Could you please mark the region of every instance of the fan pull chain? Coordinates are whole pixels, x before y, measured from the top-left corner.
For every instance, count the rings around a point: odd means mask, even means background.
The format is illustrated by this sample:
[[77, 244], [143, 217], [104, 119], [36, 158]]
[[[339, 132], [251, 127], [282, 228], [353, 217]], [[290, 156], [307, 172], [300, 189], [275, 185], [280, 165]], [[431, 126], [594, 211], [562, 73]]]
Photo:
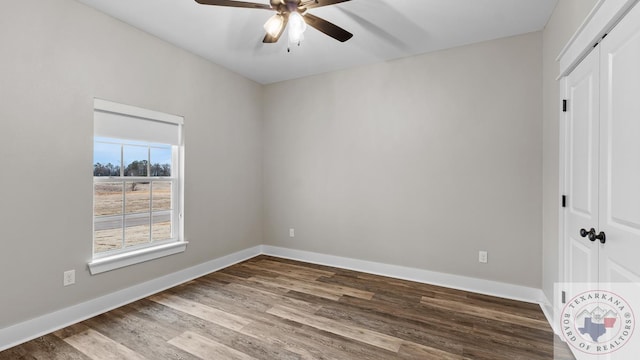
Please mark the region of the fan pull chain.
[[[291, 51], [290, 46], [287, 47], [287, 52], [290, 53]], [[297, 44], [298, 48], [299, 46], [300, 48], [301, 44], [300, 40]]]

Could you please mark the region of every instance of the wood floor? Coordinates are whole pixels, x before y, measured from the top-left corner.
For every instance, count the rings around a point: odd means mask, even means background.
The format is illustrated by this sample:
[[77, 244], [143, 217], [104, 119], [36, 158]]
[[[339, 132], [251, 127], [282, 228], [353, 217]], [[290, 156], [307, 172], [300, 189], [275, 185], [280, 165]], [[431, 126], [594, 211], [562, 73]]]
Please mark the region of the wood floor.
[[0, 359], [182, 359], [430, 359], [510, 359], [554, 359], [554, 348], [559, 355], [555, 359], [572, 358], [558, 344], [538, 305], [509, 300], [356, 272], [264, 256], [260, 256], [5, 351], [0, 353]]

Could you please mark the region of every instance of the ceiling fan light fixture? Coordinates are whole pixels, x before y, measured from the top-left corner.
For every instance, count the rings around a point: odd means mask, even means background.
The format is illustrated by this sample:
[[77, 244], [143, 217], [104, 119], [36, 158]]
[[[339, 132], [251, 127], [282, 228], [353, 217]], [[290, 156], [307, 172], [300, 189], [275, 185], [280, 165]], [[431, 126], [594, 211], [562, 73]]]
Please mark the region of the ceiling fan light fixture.
[[300, 43], [304, 38], [304, 32], [307, 26], [305, 21], [300, 13], [293, 11], [289, 16], [288, 30], [289, 40], [290, 43]]
[[354, 35], [332, 23], [324, 19], [307, 12], [308, 10], [351, 1], [352, 0], [269, 0], [269, 4], [265, 4], [266, 0], [260, 0], [260, 3], [256, 2], [235, 0], [195, 0], [198, 4], [228, 7], [246, 8], [267, 10], [276, 12], [263, 26], [267, 34], [263, 37], [262, 43], [269, 44], [277, 43], [288, 26], [289, 43], [299, 45], [304, 38], [304, 33], [308, 25], [330, 37], [341, 42], [349, 40]]
[[270, 36], [274, 37], [278, 36], [281, 32], [284, 25], [284, 16], [280, 14], [277, 14], [273, 16], [263, 25], [265, 30]]

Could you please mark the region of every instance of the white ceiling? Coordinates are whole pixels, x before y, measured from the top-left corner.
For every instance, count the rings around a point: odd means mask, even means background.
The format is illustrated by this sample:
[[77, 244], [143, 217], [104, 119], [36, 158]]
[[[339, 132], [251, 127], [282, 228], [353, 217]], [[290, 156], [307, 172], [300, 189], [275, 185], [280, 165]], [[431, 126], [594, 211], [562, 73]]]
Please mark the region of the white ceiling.
[[[265, 84], [418, 54], [493, 39], [542, 30], [558, 0], [354, 0], [330, 6], [313, 9], [308, 12], [330, 21], [354, 34], [348, 42], [341, 43], [310, 27], [305, 33], [305, 39], [300, 47], [293, 46], [288, 54], [286, 32], [277, 44], [265, 44], [261, 42], [264, 35], [263, 24], [274, 13], [268, 10], [201, 5], [192, 0], [77, 0], [123, 21], [256, 81]], [[269, 0], [245, 0], [268, 5]]]

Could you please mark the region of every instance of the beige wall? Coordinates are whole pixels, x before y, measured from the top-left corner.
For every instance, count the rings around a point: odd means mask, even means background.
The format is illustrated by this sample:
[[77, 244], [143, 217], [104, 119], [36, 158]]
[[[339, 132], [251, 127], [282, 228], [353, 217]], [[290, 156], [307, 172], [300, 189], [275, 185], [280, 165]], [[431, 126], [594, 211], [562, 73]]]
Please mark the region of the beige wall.
[[560, 207], [559, 180], [559, 125], [560, 103], [559, 83], [556, 79], [559, 73], [559, 65], [555, 60], [562, 49], [583, 22], [598, 0], [560, 0], [549, 21], [543, 33], [543, 177], [543, 228], [542, 232], [543, 254], [543, 289], [550, 302], [553, 298], [553, 284], [558, 281], [559, 267], [559, 211]]
[[[268, 244], [536, 287], [541, 286], [541, 184], [542, 34], [538, 32], [385, 63], [270, 85], [265, 87], [264, 162], [264, 240]], [[489, 251], [489, 264], [478, 263], [478, 250]], [[296, 228], [295, 238], [288, 237], [289, 227]]]
[[[0, 115], [3, 140], [0, 144], [2, 168], [0, 215], [2, 247], [0, 254], [0, 315], [0, 328], [78, 303], [262, 243], [261, 148], [261, 86], [71, 0], [22, 0], [0, 2]], [[93, 96], [184, 116], [186, 144], [186, 237], [190, 243], [185, 253], [95, 276], [89, 276], [85, 265], [91, 257], [92, 221], [92, 118]], [[77, 270], [77, 285], [62, 287], [62, 271], [73, 268]]]

